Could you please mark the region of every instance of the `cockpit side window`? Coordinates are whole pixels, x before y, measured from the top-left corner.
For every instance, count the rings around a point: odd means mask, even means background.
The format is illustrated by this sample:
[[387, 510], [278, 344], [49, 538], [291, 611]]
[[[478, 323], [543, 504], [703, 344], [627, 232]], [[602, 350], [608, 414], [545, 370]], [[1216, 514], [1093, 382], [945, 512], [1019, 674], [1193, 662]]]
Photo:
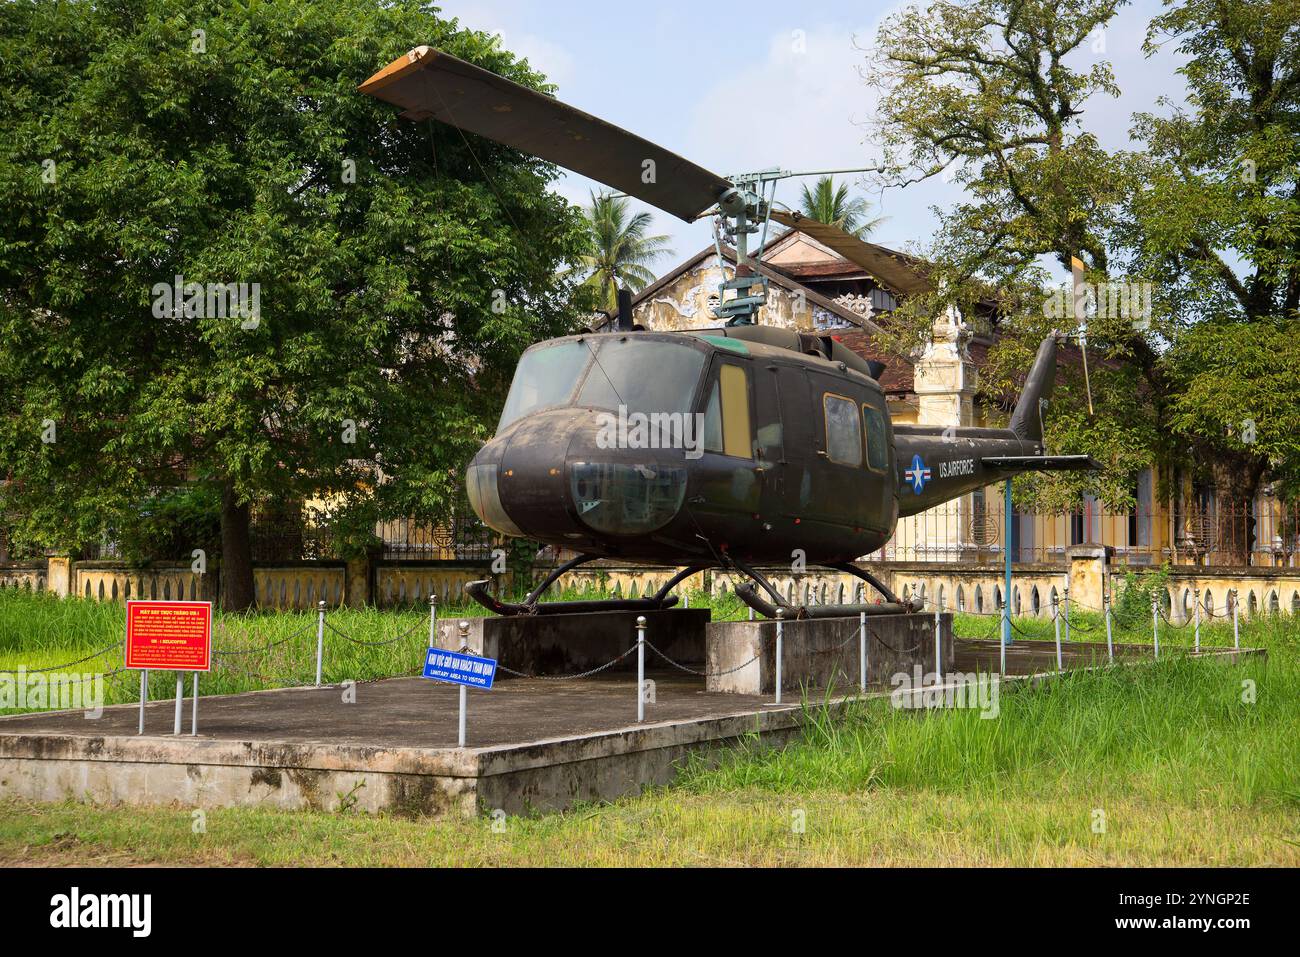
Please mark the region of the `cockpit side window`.
[[727, 362], [719, 363], [706, 393], [708, 397], [704, 420], [704, 449], [746, 459], [753, 458], [753, 437], [750, 413], [750, 391], [748, 370], [743, 366]]

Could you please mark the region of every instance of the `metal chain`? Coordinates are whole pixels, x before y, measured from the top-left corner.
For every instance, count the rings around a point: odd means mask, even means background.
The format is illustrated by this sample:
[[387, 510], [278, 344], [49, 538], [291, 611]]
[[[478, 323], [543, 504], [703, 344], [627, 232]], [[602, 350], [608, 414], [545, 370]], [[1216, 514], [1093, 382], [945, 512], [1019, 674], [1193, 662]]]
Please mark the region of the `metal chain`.
[[[122, 647], [122, 641], [115, 641], [114, 643], [96, 652], [79, 659], [63, 664], [41, 668], [30, 668], [22, 667], [23, 673], [30, 674], [46, 673], [56, 671], [89, 661], [99, 657], [115, 649]], [[18, 674], [19, 670], [0, 669], [0, 674]]]
[[555, 681], [572, 680], [590, 676], [606, 670], [625, 658], [636, 650], [635, 644], [614, 659], [591, 670], [576, 674], [555, 676], [551, 675], [535, 675], [511, 669], [502, 664], [498, 663], [498, 669], [515, 676], [539, 680], [550, 680]]
[[701, 677], [719, 677], [734, 673], [748, 666], [761, 657], [761, 652], [742, 664], [730, 669], [713, 673], [692, 669], [678, 662], [668, 656], [647, 640], [645, 644], [657, 655], [672, 666], [684, 672]]
[[377, 641], [366, 641], [352, 638], [336, 628], [326, 620], [325, 627], [343, 639], [357, 645], [372, 647], [377, 647], [391, 645], [408, 637], [418, 629], [423, 629], [427, 623], [421, 621], [410, 629], [394, 638]]
[[[238, 655], [246, 655], [264, 652], [310, 633], [316, 625], [312, 624], [303, 629], [284, 638], [272, 642], [262, 647], [249, 649], [213, 649], [213, 655], [220, 657]], [[230, 637], [228, 631], [225, 636]], [[223, 626], [222, 631], [226, 631]]]

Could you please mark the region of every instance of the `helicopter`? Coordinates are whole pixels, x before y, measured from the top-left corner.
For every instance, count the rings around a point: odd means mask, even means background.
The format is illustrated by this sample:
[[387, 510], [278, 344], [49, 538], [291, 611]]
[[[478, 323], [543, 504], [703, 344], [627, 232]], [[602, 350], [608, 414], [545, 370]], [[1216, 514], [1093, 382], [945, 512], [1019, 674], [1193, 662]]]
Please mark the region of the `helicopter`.
[[[558, 164], [690, 222], [711, 214], [719, 247], [724, 236], [735, 244], [736, 270], [719, 288], [716, 329], [668, 332], [646, 331], [632, 322], [629, 294], [621, 291], [616, 327], [608, 332], [587, 331], [530, 345], [518, 363], [496, 432], [465, 470], [472, 510], [492, 530], [577, 552], [545, 577], [521, 603], [504, 602], [491, 594], [489, 581], [472, 582], [465, 590], [479, 603], [501, 615], [536, 615], [611, 610], [661, 610], [677, 603], [671, 589], [691, 575], [714, 567], [748, 577], [734, 592], [761, 615], [798, 618], [907, 613], [915, 609], [854, 561], [879, 549], [892, 537], [898, 520], [1024, 471], [1098, 468], [1087, 455], [1047, 455], [1043, 441], [1043, 415], [1054, 386], [1058, 333], [1043, 339], [1006, 429], [893, 424], [878, 379], [884, 367], [861, 357], [831, 336], [757, 324], [768, 286], [748, 248], [748, 236], [766, 233], [770, 220], [806, 233], [878, 275], [891, 267], [881, 248], [775, 205], [776, 182], [798, 174], [775, 168], [726, 179], [606, 121], [431, 47], [421, 45], [361, 83], [358, 90], [402, 108], [403, 120], [435, 119]], [[573, 567], [609, 558], [679, 569], [652, 595], [584, 601], [540, 601], [546, 590]], [[790, 606], [757, 566], [789, 563], [796, 554], [806, 563], [853, 575], [875, 588], [883, 600], [868, 604]]]

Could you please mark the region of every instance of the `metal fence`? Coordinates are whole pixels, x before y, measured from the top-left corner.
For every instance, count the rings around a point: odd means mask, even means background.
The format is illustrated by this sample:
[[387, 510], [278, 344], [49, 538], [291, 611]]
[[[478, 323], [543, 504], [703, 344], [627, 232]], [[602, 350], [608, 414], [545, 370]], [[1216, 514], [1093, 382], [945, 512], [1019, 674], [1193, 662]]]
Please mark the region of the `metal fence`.
[[[1024, 563], [1063, 563], [1068, 547], [1087, 544], [1111, 546], [1114, 563], [1136, 565], [1184, 564], [1235, 567], [1295, 567], [1300, 561], [1300, 505], [1264, 498], [1246, 505], [1207, 499], [1187, 508], [1177, 501], [1153, 507], [1114, 511], [1089, 502], [1075, 512], [1044, 514], [1013, 511], [1010, 548], [1012, 561]], [[894, 537], [868, 560], [892, 562], [991, 562], [1004, 560], [1006, 532], [1000, 499], [992, 506], [977, 494], [899, 520]]]

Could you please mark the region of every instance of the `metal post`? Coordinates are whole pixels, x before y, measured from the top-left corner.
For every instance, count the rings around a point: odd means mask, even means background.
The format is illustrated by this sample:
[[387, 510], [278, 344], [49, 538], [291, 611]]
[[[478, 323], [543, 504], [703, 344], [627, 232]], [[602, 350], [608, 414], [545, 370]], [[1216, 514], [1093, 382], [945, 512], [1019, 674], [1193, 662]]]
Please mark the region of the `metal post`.
[[936, 680], [941, 681], [943, 676], [942, 663], [941, 622], [941, 616], [943, 604], [941, 597], [936, 606], [934, 614], [934, 634], [935, 650]]
[[192, 702], [192, 721], [191, 736], [197, 736], [197, 718], [199, 691], [199, 672], [195, 671], [193, 675]]
[[644, 721], [645, 703], [645, 660], [644, 656], [645, 638], [645, 632], [647, 621], [646, 616], [638, 616], [636, 620], [637, 636], [637, 718], [638, 722]]
[[775, 704], [781, 704], [782, 680], [782, 653], [784, 608], [778, 607], [776, 611], [776, 633], [775, 656]]
[[1070, 588], [1068, 576], [1064, 587], [1063, 602], [1064, 624], [1064, 638], [1066, 642], [1070, 642], [1070, 619], [1069, 615], [1070, 609]]
[[1107, 592], [1103, 594], [1103, 602], [1107, 640], [1108, 662], [1113, 664], [1113, 651], [1112, 628], [1111, 603], [1110, 594]]
[[689, 590], [685, 590], [683, 594], [684, 594], [684, 608], [689, 610], [690, 606], [690, 595]]
[[1058, 672], [1062, 670], [1061, 634], [1059, 610], [1057, 597], [1053, 594], [1052, 603], [1052, 610], [1054, 623], [1056, 659]]
[[[1012, 592], [1012, 555], [1011, 551], [1013, 514], [1012, 499], [1012, 482], [1009, 478], [1005, 483], [1004, 518], [1005, 518], [1004, 545], [1005, 568], [1004, 573], [1004, 594], [1010, 596]], [[1001, 673], [1005, 676], [1006, 668], [1005, 660], [1006, 646], [1012, 642], [1011, 631], [1010, 602], [1006, 602], [1002, 626]]]
[[1202, 603], [1202, 597], [1198, 590], [1195, 606], [1194, 643], [1194, 650], [1199, 653], [1200, 645], [1200, 628]]
[[183, 673], [178, 671], [176, 677], [176, 694], [174, 718], [174, 735], [180, 736], [181, 731], [182, 709], [184, 692]]
[[755, 620], [755, 612], [752, 606], [748, 608], [748, 620], [752, 622]]
[[1152, 604], [1153, 622], [1153, 635], [1154, 657], [1157, 661], [1159, 657], [1158, 623], [1159, 619], [1158, 599], [1153, 598]]
[[[466, 747], [467, 705], [467, 687], [462, 684], [459, 688], [458, 747], [462, 748]], [[468, 621], [460, 620], [458, 627], [460, 642], [460, 651], [464, 652], [468, 647], [470, 625]]]
[[859, 633], [860, 655], [860, 690], [865, 693], [867, 686], [867, 674], [868, 670], [867, 653], [866, 620], [866, 612], [860, 612], [860, 626]]
[[428, 645], [429, 648], [434, 648], [436, 644], [436, 595], [430, 594], [429, 600], [430, 610], [429, 634]]
[[144, 730], [145, 706], [148, 695], [148, 669], [142, 669], [141, 674], [139, 722], [138, 734], [143, 734]]
[[320, 688], [322, 680], [323, 646], [323, 640], [325, 621], [325, 611], [326, 603], [322, 599], [318, 604], [319, 613], [318, 618], [318, 632], [317, 636], [318, 640], [317, 646], [315, 686]]
[[1233, 620], [1234, 646], [1235, 650], [1240, 648], [1239, 633], [1239, 621], [1238, 616], [1239, 594], [1236, 588], [1232, 589], [1233, 605]]

